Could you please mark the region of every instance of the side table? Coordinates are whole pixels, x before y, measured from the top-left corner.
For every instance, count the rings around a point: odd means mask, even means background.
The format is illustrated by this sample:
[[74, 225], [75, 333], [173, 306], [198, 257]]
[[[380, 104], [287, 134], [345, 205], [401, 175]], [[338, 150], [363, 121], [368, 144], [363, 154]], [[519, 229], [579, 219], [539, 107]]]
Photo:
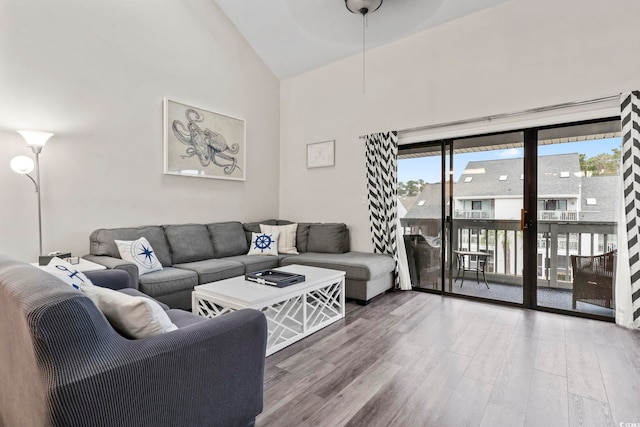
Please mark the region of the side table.
[[[102, 265], [86, 260], [87, 259], [80, 258], [80, 262], [73, 265], [76, 270], [82, 272], [101, 270], [106, 269], [106, 267]], [[45, 266], [39, 266], [37, 262], [31, 263], [31, 265], [41, 268]]]

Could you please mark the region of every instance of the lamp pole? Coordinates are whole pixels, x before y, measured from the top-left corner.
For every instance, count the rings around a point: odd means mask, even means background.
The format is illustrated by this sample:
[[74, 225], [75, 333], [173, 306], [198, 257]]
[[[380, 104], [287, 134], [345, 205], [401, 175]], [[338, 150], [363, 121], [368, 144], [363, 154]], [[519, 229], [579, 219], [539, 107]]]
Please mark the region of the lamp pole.
[[[24, 162], [21, 167], [14, 168], [12, 163], [12, 168], [16, 172], [22, 174], [26, 174], [34, 184], [37, 195], [38, 213], [39, 250], [39, 255], [43, 256], [42, 241], [42, 227], [40, 174], [39, 156], [43, 147], [47, 141], [54, 134], [49, 132], [18, 130], [16, 131], [27, 141], [27, 146], [31, 149], [35, 156], [35, 179], [29, 174], [33, 169], [34, 163], [25, 167]], [[25, 156], [18, 156], [17, 158]]]
[[35, 155], [35, 170], [36, 180], [34, 181], [36, 188], [37, 197], [38, 213], [39, 239], [39, 255], [42, 256], [43, 255], [42, 244], [42, 224], [41, 205], [40, 182], [40, 176], [39, 155], [43, 147], [38, 147], [32, 146], [31, 148]]

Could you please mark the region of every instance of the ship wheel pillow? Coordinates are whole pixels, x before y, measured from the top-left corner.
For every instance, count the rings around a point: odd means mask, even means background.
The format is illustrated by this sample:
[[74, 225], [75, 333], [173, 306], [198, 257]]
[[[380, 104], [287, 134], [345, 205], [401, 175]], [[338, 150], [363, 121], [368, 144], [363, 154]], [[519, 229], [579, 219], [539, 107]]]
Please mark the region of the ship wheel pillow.
[[248, 255], [278, 255], [278, 242], [279, 232], [275, 231], [274, 232], [264, 233], [260, 233], [252, 232], [252, 238], [249, 250]]

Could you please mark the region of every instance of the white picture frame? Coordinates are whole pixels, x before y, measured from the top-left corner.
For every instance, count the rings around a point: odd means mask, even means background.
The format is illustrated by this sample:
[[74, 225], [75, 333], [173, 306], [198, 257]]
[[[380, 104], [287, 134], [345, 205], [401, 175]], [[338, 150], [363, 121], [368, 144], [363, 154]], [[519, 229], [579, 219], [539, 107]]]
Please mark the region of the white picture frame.
[[169, 99], [165, 97], [163, 101], [164, 167], [164, 174], [194, 177], [244, 181], [246, 176], [246, 120], [222, 114]]
[[316, 168], [331, 167], [335, 166], [335, 140], [328, 140], [330, 141], [325, 141], [307, 144], [307, 153], [306, 160], [308, 169]]

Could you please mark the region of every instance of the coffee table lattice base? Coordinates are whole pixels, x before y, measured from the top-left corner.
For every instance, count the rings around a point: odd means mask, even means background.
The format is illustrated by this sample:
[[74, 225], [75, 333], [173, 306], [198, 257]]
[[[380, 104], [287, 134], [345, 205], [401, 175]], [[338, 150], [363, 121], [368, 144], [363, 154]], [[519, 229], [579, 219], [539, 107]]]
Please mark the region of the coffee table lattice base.
[[[344, 278], [332, 282], [318, 289], [313, 289], [291, 297], [285, 300], [258, 309], [264, 313], [267, 319], [268, 333], [266, 354], [267, 356], [315, 332], [344, 317]], [[194, 297], [194, 306], [196, 314], [206, 317], [216, 317], [240, 309], [225, 306], [218, 302], [214, 302], [207, 298], [196, 293]]]

